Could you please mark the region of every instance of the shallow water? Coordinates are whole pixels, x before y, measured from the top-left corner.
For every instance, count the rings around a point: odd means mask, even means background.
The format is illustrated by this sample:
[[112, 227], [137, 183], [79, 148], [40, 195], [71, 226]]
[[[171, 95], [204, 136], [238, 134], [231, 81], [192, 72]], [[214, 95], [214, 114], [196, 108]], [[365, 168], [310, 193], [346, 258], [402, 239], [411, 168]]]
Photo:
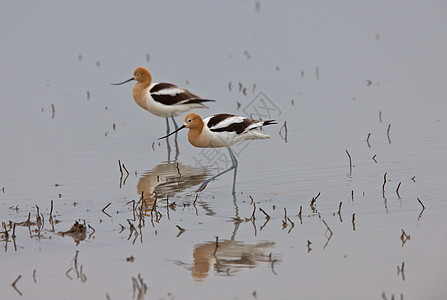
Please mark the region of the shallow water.
[[[1, 9], [0, 131], [0, 216], [1, 226], [0, 253], [2, 297], [6, 299], [33, 298], [94, 299], [126, 299], [142, 297], [150, 299], [387, 299], [444, 299], [447, 295], [445, 279], [447, 237], [445, 191], [446, 110], [445, 87], [447, 60], [447, 6], [442, 2], [306, 3], [270, 3], [246, 1], [206, 4], [197, 1], [159, 4], [117, 2], [104, 4], [78, 3], [10, 3]], [[239, 159], [236, 197], [231, 196], [232, 174], [223, 175], [198, 194], [194, 193], [201, 181], [227, 166], [229, 159], [225, 149], [208, 151], [194, 148], [186, 141], [186, 131], [177, 135], [178, 154], [172, 137], [169, 154], [166, 143], [155, 140], [165, 134], [165, 121], [140, 109], [131, 99], [131, 84], [117, 87], [108, 84], [129, 79], [135, 66], [148, 66], [156, 81], [174, 82], [206, 98], [217, 99], [208, 110], [195, 110], [203, 116], [224, 112], [278, 120], [278, 125], [264, 128], [273, 138], [239, 144], [233, 148]], [[85, 232], [67, 233], [76, 221], [85, 226]], [[128, 171], [121, 175], [118, 160]], [[348, 152], [353, 165], [350, 172]]]

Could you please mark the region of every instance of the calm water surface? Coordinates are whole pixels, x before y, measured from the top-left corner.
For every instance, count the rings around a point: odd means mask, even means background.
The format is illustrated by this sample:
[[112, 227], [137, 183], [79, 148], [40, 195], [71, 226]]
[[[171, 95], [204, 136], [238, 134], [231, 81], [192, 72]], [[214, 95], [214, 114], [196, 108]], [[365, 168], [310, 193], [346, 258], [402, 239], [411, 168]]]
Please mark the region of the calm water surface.
[[[446, 299], [445, 280], [447, 235], [445, 173], [447, 169], [446, 149], [447, 5], [441, 1], [409, 2], [340, 3], [236, 1], [218, 4], [193, 1], [162, 4], [78, 1], [74, 3], [10, 3], [1, 5], [0, 142], [0, 253], [2, 297], [6, 299], [45, 298], [76, 299], [340, 299]], [[227, 150], [207, 151], [189, 146], [185, 131], [178, 134], [176, 147], [174, 138], [169, 139], [171, 152], [164, 141], [155, 141], [165, 133], [165, 121], [140, 109], [131, 98], [131, 84], [117, 87], [108, 84], [128, 79], [137, 65], [150, 68], [155, 81], [176, 83], [204, 97], [218, 100], [207, 110], [194, 111], [202, 115], [225, 112], [277, 120], [278, 125], [264, 128], [273, 138], [234, 146], [239, 160], [236, 196], [231, 195], [232, 174], [222, 176], [197, 195], [195, 191], [201, 182], [228, 165]], [[77, 221], [85, 231], [69, 231]], [[130, 172], [121, 176], [118, 161]], [[353, 162], [351, 172], [347, 150]]]

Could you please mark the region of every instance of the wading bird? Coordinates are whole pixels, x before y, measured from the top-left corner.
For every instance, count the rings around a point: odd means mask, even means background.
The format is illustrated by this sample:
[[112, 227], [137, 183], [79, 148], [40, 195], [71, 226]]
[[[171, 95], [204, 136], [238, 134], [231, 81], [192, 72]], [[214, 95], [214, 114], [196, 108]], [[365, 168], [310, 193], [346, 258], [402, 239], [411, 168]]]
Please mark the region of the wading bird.
[[207, 102], [213, 102], [216, 100], [204, 99], [192, 93], [187, 90], [170, 83], [152, 83], [152, 75], [145, 67], [138, 67], [134, 72], [134, 77], [120, 83], [115, 83], [111, 85], [120, 85], [134, 80], [137, 81], [132, 90], [132, 94], [135, 101], [139, 106], [155, 115], [166, 119], [167, 130], [167, 134], [169, 134], [169, 122], [168, 118], [171, 117], [176, 130], [178, 127], [174, 117], [179, 115], [194, 108], [209, 108], [202, 103]]
[[203, 120], [200, 116], [194, 113], [190, 113], [185, 117], [183, 125], [171, 133], [158, 139], [166, 138], [184, 128], [188, 128], [188, 141], [194, 146], [200, 148], [212, 148], [225, 147], [228, 149], [232, 164], [229, 168], [210, 178], [204, 181], [197, 191], [202, 191], [210, 181], [227, 172], [234, 169], [233, 186], [232, 193], [235, 194], [235, 187], [238, 162], [230, 147], [239, 142], [245, 140], [267, 139], [271, 137], [262, 130], [262, 126], [277, 124], [274, 120], [253, 120], [249, 118], [228, 114], [218, 114], [208, 117]]

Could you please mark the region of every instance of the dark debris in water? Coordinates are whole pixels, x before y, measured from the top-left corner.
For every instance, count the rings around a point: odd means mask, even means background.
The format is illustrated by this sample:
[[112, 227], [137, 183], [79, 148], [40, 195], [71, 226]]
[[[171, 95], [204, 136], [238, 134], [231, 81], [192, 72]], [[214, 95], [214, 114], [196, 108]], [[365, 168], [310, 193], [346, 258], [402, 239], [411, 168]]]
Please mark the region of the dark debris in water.
[[64, 237], [66, 235], [72, 237], [76, 244], [79, 244], [79, 242], [85, 240], [86, 236], [86, 229], [85, 220], [84, 223], [80, 223], [77, 221], [76, 220], [72, 227], [68, 230], [63, 232], [58, 232], [58, 234]]

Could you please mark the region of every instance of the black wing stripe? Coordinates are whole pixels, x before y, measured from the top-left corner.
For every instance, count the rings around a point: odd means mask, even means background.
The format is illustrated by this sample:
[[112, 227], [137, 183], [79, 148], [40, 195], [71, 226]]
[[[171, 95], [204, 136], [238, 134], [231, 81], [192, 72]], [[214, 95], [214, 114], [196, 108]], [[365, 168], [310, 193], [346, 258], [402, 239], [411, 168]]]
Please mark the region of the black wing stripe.
[[215, 100], [208, 99], [204, 99], [198, 98], [200, 99], [192, 99], [185, 102], [185, 104], [192, 104], [196, 103], [209, 102], [215, 102]]
[[173, 96], [171, 95], [159, 95], [155, 94], [157, 95], [152, 95], [152, 97], [155, 101], [165, 105], [174, 105], [178, 103], [189, 99], [190, 98], [183, 94], [177, 94]]
[[226, 114], [217, 114], [210, 118], [210, 119], [207, 124], [208, 127], [211, 128], [218, 124], [224, 120], [231, 117], [235, 116], [236, 115]]
[[252, 121], [248, 119], [244, 119], [243, 122], [237, 123], [233, 123], [226, 127], [217, 128], [211, 129], [210, 130], [214, 132], [235, 132], [238, 134], [240, 134], [246, 130], [248, 126], [252, 124]]
[[158, 83], [152, 87], [150, 91], [151, 93], [155, 93], [160, 91], [164, 89], [179, 88], [179, 87], [173, 84], [167, 83]]

